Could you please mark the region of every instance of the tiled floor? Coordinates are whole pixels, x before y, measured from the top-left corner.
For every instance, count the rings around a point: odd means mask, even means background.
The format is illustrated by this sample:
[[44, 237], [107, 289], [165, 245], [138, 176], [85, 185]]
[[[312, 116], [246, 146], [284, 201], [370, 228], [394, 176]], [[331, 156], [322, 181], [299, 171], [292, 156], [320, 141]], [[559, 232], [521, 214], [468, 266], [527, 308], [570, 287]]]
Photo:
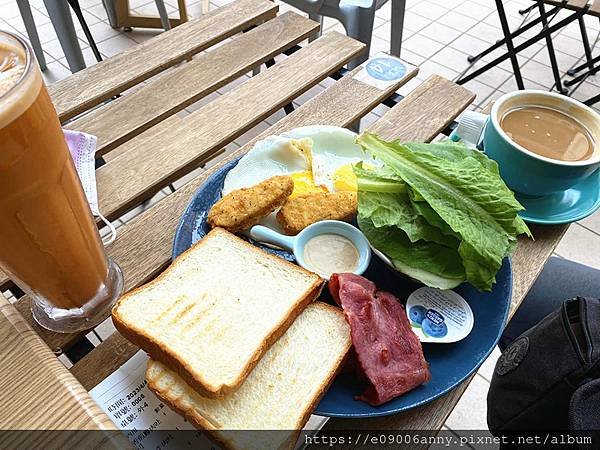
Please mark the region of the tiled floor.
[[[418, 77], [401, 89], [399, 93], [407, 93], [433, 73], [452, 79], [456, 78], [468, 66], [467, 55], [477, 53], [496, 41], [502, 35], [493, 0], [407, 0], [402, 58], [421, 67]], [[494, 365], [499, 353], [496, 349], [479, 371], [454, 412], [447, 420], [446, 426], [458, 435], [462, 429], [486, 429], [486, 395]], [[146, 40], [157, 34], [155, 30], [136, 30], [126, 33], [110, 28], [100, 0], [80, 0], [87, 21], [104, 57], [109, 57]], [[557, 249], [557, 254], [600, 269], [600, 213], [572, 226]], [[48, 63], [48, 70], [43, 74], [48, 84], [71, 74], [43, 4], [43, 0], [30, 0]], [[505, 62], [465, 86], [477, 93], [474, 108], [479, 108], [503, 94], [516, 89], [509, 61]], [[524, 51], [519, 57], [526, 87], [549, 90], [553, 83], [546, 46], [539, 43]], [[555, 35], [553, 40], [562, 74], [582, 59], [583, 52], [578, 26], [575, 22]], [[377, 12], [371, 53], [389, 49], [391, 6], [389, 2]], [[0, 28], [24, 34], [24, 29], [15, 0], [0, 0]], [[237, 148], [281, 118], [284, 112], [278, 112], [231, 144], [227, 150]], [[529, 0], [509, 0], [504, 2], [510, 25], [516, 28], [522, 19], [517, 10], [532, 5]], [[588, 79], [573, 95], [576, 99], [586, 99], [600, 92], [600, 74]], [[137, 13], [156, 14], [153, 0], [130, 0], [131, 6]], [[586, 18], [590, 39], [593, 43], [600, 32], [600, 22], [596, 19]], [[295, 103], [299, 105], [328, 86], [327, 80], [297, 99]], [[95, 61], [82, 33], [77, 25], [86, 62], [91, 65]], [[201, 1], [188, 0], [188, 12], [195, 17], [201, 15]], [[362, 121], [363, 128], [372, 122], [387, 109], [381, 106]], [[326, 19], [324, 24], [325, 32], [333, 29], [343, 32], [342, 26], [333, 19]], [[113, 331], [112, 324], [108, 321], [98, 329], [100, 337], [105, 337]], [[231, 87], [227, 87], [188, 108], [190, 112]], [[176, 1], [167, 0], [169, 13], [176, 11]], [[121, 219], [126, 222], [143, 208], [138, 208]], [[210, 8], [215, 8], [230, 0], [214, 0]], [[152, 201], [157, 201], [169, 192], [160, 192]], [[190, 179], [187, 177], [174, 185], [178, 187]], [[499, 54], [496, 52], [486, 58], [485, 63]], [[289, 10], [289, 6], [282, 4], [280, 10]]]

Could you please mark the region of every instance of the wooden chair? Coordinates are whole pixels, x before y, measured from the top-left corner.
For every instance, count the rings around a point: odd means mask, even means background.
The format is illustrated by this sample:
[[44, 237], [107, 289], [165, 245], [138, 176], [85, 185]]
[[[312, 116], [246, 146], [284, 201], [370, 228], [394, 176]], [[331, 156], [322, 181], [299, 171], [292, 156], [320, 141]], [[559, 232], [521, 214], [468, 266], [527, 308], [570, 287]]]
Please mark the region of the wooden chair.
[[162, 28], [166, 30], [188, 21], [187, 8], [185, 0], [178, 0], [179, 18], [169, 18], [165, 7], [164, 0], [155, 0], [159, 16], [143, 16], [131, 13], [129, 4], [129, 0], [102, 0], [108, 15], [110, 24], [114, 28], [122, 28], [129, 30], [134, 27], [139, 28]]

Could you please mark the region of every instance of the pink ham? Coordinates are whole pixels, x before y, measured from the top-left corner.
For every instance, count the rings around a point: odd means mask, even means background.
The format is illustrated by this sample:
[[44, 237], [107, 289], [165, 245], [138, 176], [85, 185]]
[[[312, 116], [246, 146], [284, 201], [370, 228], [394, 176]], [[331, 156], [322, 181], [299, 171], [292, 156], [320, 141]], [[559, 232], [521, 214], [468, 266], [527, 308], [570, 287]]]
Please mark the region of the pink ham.
[[360, 366], [368, 381], [366, 389], [358, 398], [374, 406], [380, 405], [407, 392], [428, 381], [430, 377], [428, 365], [423, 355], [421, 343], [412, 330], [403, 305], [392, 294], [382, 291], [377, 291], [375, 284], [360, 276], [349, 273], [333, 274], [329, 283], [329, 289], [334, 299], [342, 308], [351, 330], [351, 338]]

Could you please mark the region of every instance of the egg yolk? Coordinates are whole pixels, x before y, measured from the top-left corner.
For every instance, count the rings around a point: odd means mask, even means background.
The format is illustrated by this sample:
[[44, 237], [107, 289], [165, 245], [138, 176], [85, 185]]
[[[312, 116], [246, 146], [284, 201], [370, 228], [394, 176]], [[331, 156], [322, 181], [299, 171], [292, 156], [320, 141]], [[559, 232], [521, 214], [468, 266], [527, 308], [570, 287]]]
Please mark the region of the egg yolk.
[[327, 192], [326, 188], [322, 186], [318, 186], [315, 184], [312, 172], [308, 171], [304, 171], [291, 174], [292, 179], [294, 184], [293, 192], [290, 196], [291, 199], [295, 198], [299, 196], [310, 194], [318, 192]]
[[338, 168], [333, 175], [333, 184], [335, 192], [346, 191], [357, 192], [358, 189], [357, 178], [353, 171], [351, 163]]

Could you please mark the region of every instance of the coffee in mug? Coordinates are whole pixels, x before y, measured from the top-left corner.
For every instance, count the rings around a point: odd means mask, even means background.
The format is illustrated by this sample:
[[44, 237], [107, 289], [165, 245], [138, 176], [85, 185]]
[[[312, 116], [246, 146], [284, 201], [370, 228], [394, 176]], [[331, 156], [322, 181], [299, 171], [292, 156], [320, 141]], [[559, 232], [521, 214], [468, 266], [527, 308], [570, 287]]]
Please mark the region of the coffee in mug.
[[576, 185], [585, 181], [600, 168], [600, 115], [591, 108], [572, 98], [548, 91], [524, 90], [505, 94], [495, 101], [484, 131], [483, 144], [486, 154], [498, 163], [500, 174], [504, 181], [520, 198], [545, 196], [563, 193]]
[[576, 119], [555, 109], [541, 106], [525, 106], [513, 109], [505, 113], [500, 120], [500, 125], [510, 139], [532, 152], [545, 157], [561, 161], [580, 161], [589, 159], [594, 154], [594, 142], [589, 130]]

